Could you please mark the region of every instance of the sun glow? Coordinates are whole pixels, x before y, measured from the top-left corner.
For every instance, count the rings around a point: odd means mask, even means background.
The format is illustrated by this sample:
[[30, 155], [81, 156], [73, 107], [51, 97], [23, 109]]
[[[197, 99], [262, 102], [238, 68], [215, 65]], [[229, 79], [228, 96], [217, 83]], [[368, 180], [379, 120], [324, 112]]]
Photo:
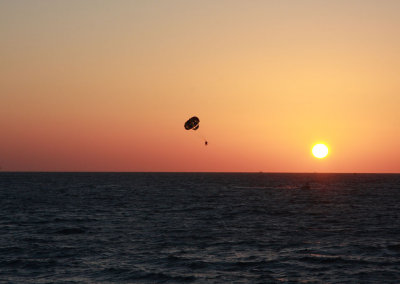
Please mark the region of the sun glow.
[[315, 157], [321, 159], [326, 157], [328, 153], [328, 147], [326, 145], [322, 144], [317, 144], [312, 148], [312, 152]]

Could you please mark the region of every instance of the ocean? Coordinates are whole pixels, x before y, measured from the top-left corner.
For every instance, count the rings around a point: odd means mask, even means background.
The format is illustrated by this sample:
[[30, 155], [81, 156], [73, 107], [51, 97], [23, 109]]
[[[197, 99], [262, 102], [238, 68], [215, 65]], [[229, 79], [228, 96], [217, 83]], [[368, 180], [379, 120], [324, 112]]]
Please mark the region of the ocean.
[[0, 283], [400, 283], [400, 174], [317, 174], [229, 173], [14, 173], [2, 172], [0, 176]]

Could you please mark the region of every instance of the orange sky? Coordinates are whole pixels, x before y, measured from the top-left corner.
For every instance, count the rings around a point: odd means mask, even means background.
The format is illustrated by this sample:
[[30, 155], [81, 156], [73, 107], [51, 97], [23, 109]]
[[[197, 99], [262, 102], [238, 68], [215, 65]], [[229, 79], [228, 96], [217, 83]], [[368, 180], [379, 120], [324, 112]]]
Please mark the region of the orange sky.
[[[316, 1], [68, 1], [10, 1], [0, 1], [0, 166], [7, 171], [236, 171], [295, 172], [400, 172], [400, 16], [400, 1]], [[329, 157], [320, 160], [311, 156], [311, 147], [318, 142], [325, 142], [330, 148]], [[184, 130], [183, 123], [194, 114], [201, 119], [199, 134]], [[205, 147], [201, 138], [202, 134], [209, 140], [209, 146]]]

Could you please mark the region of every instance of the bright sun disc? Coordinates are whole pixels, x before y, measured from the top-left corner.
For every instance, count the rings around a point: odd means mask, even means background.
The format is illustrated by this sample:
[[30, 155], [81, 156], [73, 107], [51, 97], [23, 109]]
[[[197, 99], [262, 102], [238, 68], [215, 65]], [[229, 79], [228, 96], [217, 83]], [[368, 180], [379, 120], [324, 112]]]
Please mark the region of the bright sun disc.
[[320, 159], [326, 157], [328, 153], [328, 147], [326, 145], [322, 144], [317, 144], [313, 147], [312, 152], [315, 157]]

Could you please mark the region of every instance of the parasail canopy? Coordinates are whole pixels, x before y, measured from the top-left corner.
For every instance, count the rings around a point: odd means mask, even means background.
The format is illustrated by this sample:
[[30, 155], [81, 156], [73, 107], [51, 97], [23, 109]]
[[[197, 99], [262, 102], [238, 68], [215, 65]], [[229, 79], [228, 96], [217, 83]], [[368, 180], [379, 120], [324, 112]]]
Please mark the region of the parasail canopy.
[[192, 117], [188, 120], [185, 122], [184, 126], [186, 130], [197, 130], [199, 127], [199, 123], [200, 121], [198, 117], [194, 116]]

